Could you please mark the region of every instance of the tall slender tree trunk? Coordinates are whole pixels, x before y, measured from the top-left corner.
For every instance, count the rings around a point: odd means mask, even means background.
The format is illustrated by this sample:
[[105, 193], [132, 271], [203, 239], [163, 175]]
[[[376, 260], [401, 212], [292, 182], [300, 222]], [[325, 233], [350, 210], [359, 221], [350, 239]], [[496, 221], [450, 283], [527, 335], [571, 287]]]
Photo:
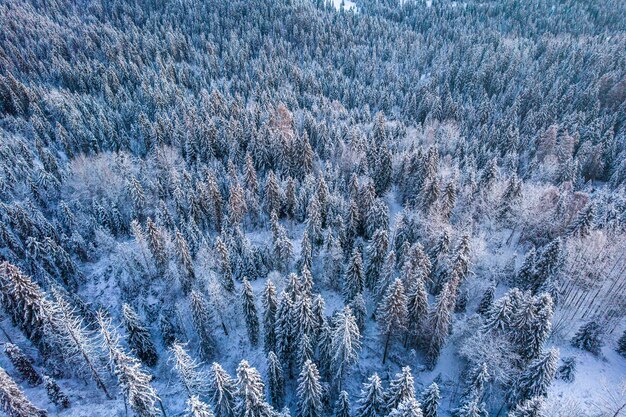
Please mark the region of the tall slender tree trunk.
[[385, 364], [387, 356], [389, 343], [390, 341], [391, 332], [388, 332], [387, 335], [385, 343], [385, 345], [383, 357], [382, 364]]

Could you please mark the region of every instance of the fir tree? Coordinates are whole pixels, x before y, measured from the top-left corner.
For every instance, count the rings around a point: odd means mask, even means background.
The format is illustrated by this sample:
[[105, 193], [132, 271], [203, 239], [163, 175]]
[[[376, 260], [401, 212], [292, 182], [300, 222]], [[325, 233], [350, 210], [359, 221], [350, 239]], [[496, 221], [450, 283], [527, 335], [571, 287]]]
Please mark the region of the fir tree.
[[298, 379], [297, 398], [298, 396], [297, 407], [297, 417], [320, 417], [322, 414], [322, 387], [319, 381], [320, 377], [316, 366], [312, 361], [308, 360], [305, 363]]
[[54, 404], [61, 409], [65, 409], [70, 407], [70, 402], [69, 398], [61, 389], [57, 382], [51, 377], [44, 375], [43, 380], [47, 395], [50, 401]]
[[340, 390], [341, 389], [346, 370], [357, 361], [361, 344], [360, 340], [361, 336], [355, 319], [350, 308], [346, 307], [333, 318], [333, 328], [331, 340], [332, 363], [331, 367], [335, 372], [335, 377]]
[[237, 368], [236, 395], [235, 415], [245, 417], [272, 417], [273, 411], [269, 405], [265, 402], [264, 391], [264, 385], [260, 375], [256, 369], [250, 366], [246, 360], [242, 360]]
[[388, 415], [388, 417], [423, 417], [420, 403], [414, 399], [408, 399], [400, 403], [397, 408], [393, 409]]
[[254, 296], [253, 290], [248, 280], [244, 277], [243, 281], [242, 300], [244, 315], [246, 322], [246, 326], [250, 343], [254, 346], [258, 344], [259, 325], [259, 321]]
[[46, 417], [47, 415], [46, 411], [38, 408], [31, 403], [26, 397], [22, 391], [18, 386], [6, 372], [4, 369], [0, 368], [0, 409], [6, 413], [8, 417]]
[[169, 349], [173, 356], [174, 368], [181, 382], [187, 393], [188, 397], [197, 396], [203, 396], [207, 390], [204, 373], [199, 370], [199, 364], [194, 360], [190, 356], [186, 350], [184, 345], [176, 341]]
[[215, 248], [218, 254], [219, 260], [219, 267], [221, 275], [221, 282], [224, 289], [229, 292], [233, 293], [235, 288], [234, 284], [231, 260], [230, 255], [228, 248], [224, 242], [220, 237], [217, 237], [215, 243]]
[[184, 293], [188, 294], [192, 287], [196, 279], [195, 274], [192, 257], [190, 253], [188, 244], [183, 234], [177, 229], [175, 234], [176, 252], [181, 268], [181, 272], [182, 276], [181, 281], [181, 287]]
[[179, 323], [177, 311], [175, 307], [164, 307], [159, 314], [159, 327], [164, 344], [169, 347], [175, 342], [183, 339], [183, 331]]
[[365, 329], [365, 322], [367, 314], [365, 299], [360, 292], [352, 301], [349, 306], [353, 312], [357, 326], [360, 332], [363, 332]]
[[233, 417], [237, 415], [236, 411], [237, 403], [236, 397], [237, 389], [236, 383], [228, 373], [217, 363], [213, 363], [209, 371], [207, 380], [208, 384], [208, 393], [214, 408], [216, 417]]
[[275, 408], [279, 408], [283, 404], [284, 388], [285, 383], [283, 375], [282, 368], [277, 356], [271, 350], [268, 354], [267, 363], [267, 369], [268, 391], [270, 402]]
[[347, 303], [351, 302], [355, 296], [363, 291], [364, 287], [364, 281], [362, 261], [361, 255], [358, 249], [356, 247], [353, 251], [352, 256], [349, 262], [344, 278], [344, 298]]
[[438, 383], [434, 382], [421, 394], [421, 401], [423, 413], [424, 417], [437, 417], [438, 413], [438, 408], [440, 403], [441, 397], [439, 388]]
[[123, 322], [126, 330], [128, 343], [131, 348], [137, 355], [141, 361], [148, 366], [152, 367], [157, 364], [158, 357], [155, 346], [152, 340], [149, 332], [145, 325], [136, 312], [127, 304], [123, 304], [122, 311]]
[[483, 315], [487, 313], [491, 307], [494, 299], [495, 291], [496, 287], [492, 285], [486, 290], [481, 300], [477, 309], [477, 314]]
[[387, 390], [384, 394], [384, 406], [387, 413], [396, 408], [403, 402], [415, 399], [414, 381], [411, 370], [408, 366], [404, 366], [399, 374], [398, 372], [391, 381]]
[[432, 369], [435, 365], [448, 334], [451, 322], [453, 305], [452, 294], [447, 282], [438, 296], [434, 308], [429, 312], [428, 323], [429, 339], [427, 348], [428, 366]]
[[428, 297], [424, 281], [421, 277], [417, 276], [418, 277], [408, 278], [410, 287], [407, 296], [407, 315], [408, 331], [407, 336], [411, 336], [413, 340], [413, 345], [418, 345], [418, 338], [422, 335], [422, 331], [428, 315]]
[[38, 372], [36, 371], [31, 362], [17, 345], [8, 342], [4, 344], [4, 351], [14, 368], [19, 374], [23, 378], [32, 386], [36, 386], [42, 384], [42, 379]]
[[312, 360], [314, 351], [312, 343], [308, 335], [304, 334], [297, 339], [297, 343], [296, 360], [297, 367], [301, 369], [304, 364], [307, 360]]
[[585, 350], [596, 356], [600, 355], [603, 344], [602, 338], [603, 334], [601, 328], [595, 321], [591, 321], [580, 327], [571, 340], [571, 344], [575, 347]]
[[215, 348], [215, 343], [212, 329], [213, 327], [213, 317], [210, 306], [204, 297], [198, 291], [194, 290], [190, 294], [190, 305], [193, 324], [199, 339], [199, 345], [201, 354], [204, 359], [209, 359], [213, 356]]
[[340, 391], [338, 399], [335, 405], [335, 417], [351, 417], [349, 397], [347, 391]]
[[294, 308], [289, 295], [284, 291], [282, 291], [276, 318], [276, 343], [277, 355], [281, 360], [281, 362], [291, 369], [290, 364], [292, 354], [295, 350], [295, 328], [296, 323], [293, 322]]
[[573, 221], [569, 228], [568, 235], [583, 238], [588, 236], [593, 226], [595, 218], [595, 208], [593, 204], [589, 204], [589, 205], [581, 210]]
[[544, 399], [540, 396], [536, 396], [538, 397], [533, 397], [519, 404], [512, 410], [507, 414], [507, 417], [544, 417], [545, 415], [543, 411], [544, 405]]
[[366, 251], [368, 263], [365, 272], [365, 285], [371, 290], [375, 288], [378, 284], [389, 245], [389, 241], [387, 231], [384, 229], [377, 229], [374, 233]]
[[389, 288], [384, 298], [379, 305], [377, 313], [377, 318], [382, 336], [385, 338], [385, 345], [382, 363], [384, 364], [386, 360], [390, 341], [392, 336], [398, 334], [406, 329], [407, 314], [407, 306], [406, 297], [404, 293], [404, 288], [400, 279], [396, 279], [394, 283]]
[[130, 407], [137, 416], [142, 417], [154, 417], [161, 414], [156, 407], [156, 402], [160, 401], [155, 390], [151, 385], [152, 375], [142, 370], [140, 361], [123, 350], [120, 345], [118, 331], [112, 327], [109, 319], [105, 318], [103, 314], [98, 315], [98, 321], [103, 342], [103, 348], [108, 353], [110, 366], [117, 378], [119, 387]]
[[462, 404], [460, 408], [455, 411], [455, 417], [482, 417], [486, 414], [483, 409], [479, 403], [479, 399], [472, 399], [474, 400], [469, 400]]
[[196, 396], [193, 396], [187, 400], [187, 405], [185, 417], [214, 417], [214, 415], [209, 406], [209, 405], [203, 402]]
[[379, 375], [375, 373], [368, 378], [367, 382], [363, 383], [354, 417], [378, 417], [384, 409], [384, 403], [382, 385]]
[[550, 385], [555, 376], [559, 354], [554, 348], [546, 352], [541, 353], [538, 358], [533, 360], [514, 382], [509, 395], [510, 404], [516, 404], [532, 398], [546, 396]]
[[276, 317], [278, 306], [276, 298], [276, 289], [272, 281], [268, 279], [265, 285], [262, 297], [262, 302], [264, 310], [263, 320], [264, 336], [264, 348], [266, 352], [274, 351], [276, 348]]

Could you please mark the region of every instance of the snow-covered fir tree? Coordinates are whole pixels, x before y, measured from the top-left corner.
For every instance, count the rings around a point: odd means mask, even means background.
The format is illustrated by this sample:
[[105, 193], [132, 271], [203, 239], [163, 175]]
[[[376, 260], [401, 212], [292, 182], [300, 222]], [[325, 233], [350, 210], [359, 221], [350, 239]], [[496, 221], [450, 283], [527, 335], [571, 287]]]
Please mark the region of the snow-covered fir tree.
[[208, 392], [216, 417], [232, 417], [237, 415], [237, 393], [238, 387], [235, 380], [223, 369], [221, 365], [217, 363], [213, 363], [210, 368], [207, 378], [207, 386]]
[[322, 416], [322, 387], [320, 383], [320, 376], [316, 365], [310, 360], [305, 362], [298, 379], [297, 398], [297, 417], [318, 417]]
[[285, 382], [282, 367], [277, 356], [275, 355], [273, 351], [269, 351], [267, 358], [267, 373], [268, 393], [268, 397], [272, 406], [278, 409], [282, 406], [285, 387]]
[[43, 377], [43, 381], [46, 391], [48, 397], [51, 402], [61, 409], [65, 409], [70, 407], [71, 403], [69, 397], [63, 392], [61, 388], [58, 384], [56, 380], [49, 376], [45, 375]]
[[413, 400], [416, 398], [415, 394], [414, 379], [411, 370], [408, 366], [402, 368], [401, 372], [397, 373], [391, 381], [388, 388], [384, 393], [384, 408], [388, 413], [399, 406], [402, 402]]
[[8, 417], [44, 417], [48, 415], [46, 411], [34, 406], [28, 399], [12, 378], [8, 375], [4, 369], [0, 368], [0, 407]]
[[384, 349], [382, 362], [384, 364], [386, 360], [390, 342], [392, 337], [406, 330], [407, 313], [407, 305], [406, 296], [404, 292], [404, 288], [400, 279], [396, 279], [393, 284], [389, 287], [385, 296], [379, 305], [377, 311], [377, 317], [382, 338], [384, 338]]
[[246, 278], [244, 278], [243, 283], [241, 297], [248, 336], [250, 343], [254, 346], [258, 343], [259, 333], [259, 321], [255, 302], [255, 298], [253, 290], [250, 284]]
[[158, 355], [150, 334], [140, 317], [130, 305], [124, 304], [122, 307], [122, 313], [123, 321], [127, 336], [128, 343], [131, 348], [144, 363], [148, 366], [154, 366], [158, 359]]
[[440, 390], [438, 384], [434, 382], [428, 386], [422, 393], [420, 400], [424, 417], [437, 417], [441, 398]]
[[4, 352], [19, 375], [27, 381], [32, 386], [40, 385], [42, 382], [42, 378], [33, 366], [31, 362], [17, 345], [10, 343], [4, 343]]
[[368, 379], [362, 386], [354, 416], [357, 417], [375, 417], [381, 414], [384, 409], [384, 403], [382, 383], [378, 374], [374, 373]]
[[345, 391], [341, 391], [335, 405], [335, 417], [351, 417], [350, 403], [348, 393]]

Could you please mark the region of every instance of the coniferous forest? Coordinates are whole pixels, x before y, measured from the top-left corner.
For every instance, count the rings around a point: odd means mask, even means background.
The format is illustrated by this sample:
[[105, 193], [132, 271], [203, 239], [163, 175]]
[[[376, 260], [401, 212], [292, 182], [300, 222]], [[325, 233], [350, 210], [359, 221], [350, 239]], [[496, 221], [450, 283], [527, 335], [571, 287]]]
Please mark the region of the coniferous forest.
[[0, 415], [14, 417], [626, 417], [626, 3], [621, 0], [0, 0]]

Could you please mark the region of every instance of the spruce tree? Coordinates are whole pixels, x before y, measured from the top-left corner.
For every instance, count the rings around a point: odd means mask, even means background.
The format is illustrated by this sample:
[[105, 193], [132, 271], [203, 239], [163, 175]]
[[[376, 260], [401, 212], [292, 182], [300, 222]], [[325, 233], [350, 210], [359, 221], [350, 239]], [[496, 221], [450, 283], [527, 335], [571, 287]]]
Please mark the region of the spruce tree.
[[400, 403], [397, 408], [393, 409], [388, 415], [388, 417], [423, 417], [420, 403], [414, 399], [407, 399]]
[[360, 334], [357, 324], [350, 307], [346, 307], [334, 317], [331, 341], [332, 362], [331, 367], [335, 372], [335, 378], [341, 391], [342, 383], [347, 369], [357, 361], [359, 351], [361, 347]]
[[51, 377], [44, 375], [43, 380], [47, 395], [50, 401], [54, 404], [60, 409], [65, 409], [70, 407], [70, 402], [69, 398], [61, 389], [57, 382]]
[[417, 276], [416, 277], [408, 278], [409, 284], [409, 289], [407, 295], [407, 323], [408, 331], [407, 335], [412, 338], [412, 344], [416, 347], [419, 343], [418, 337], [419, 338], [423, 336], [422, 331], [428, 315], [428, 297], [424, 281], [421, 277]]
[[365, 322], [367, 314], [365, 299], [360, 292], [352, 301], [349, 306], [353, 312], [358, 329], [362, 332], [365, 330]]
[[138, 314], [127, 304], [123, 304], [122, 309], [122, 316], [127, 335], [127, 340], [129, 345], [143, 363], [151, 367], [157, 364], [158, 357], [157, 352], [148, 330]]
[[322, 417], [322, 387], [319, 380], [320, 378], [317, 367], [312, 361], [308, 360], [305, 363], [298, 379], [297, 398], [297, 417]]
[[368, 261], [365, 272], [365, 283], [368, 289], [373, 290], [378, 284], [389, 245], [389, 241], [387, 231], [384, 229], [377, 229], [374, 233], [370, 242], [366, 249], [367, 261]]
[[558, 368], [557, 373], [557, 377], [562, 380], [569, 383], [573, 382], [575, 378], [576, 367], [577, 363], [575, 357], [568, 357], [563, 359], [563, 364]]
[[389, 412], [398, 407], [403, 402], [415, 399], [414, 379], [410, 367], [405, 366], [391, 381], [387, 390], [384, 394], [384, 407], [387, 412]]
[[386, 360], [390, 341], [393, 336], [398, 334], [406, 329], [407, 315], [407, 303], [403, 285], [400, 279], [396, 279], [389, 288], [384, 298], [379, 305], [377, 312], [377, 318], [381, 334], [385, 341], [382, 363], [384, 364]]
[[477, 309], [477, 313], [481, 315], [486, 314], [489, 310], [492, 304], [494, 299], [495, 291], [496, 287], [492, 285], [486, 290], [481, 300]]
[[384, 402], [382, 384], [378, 374], [373, 373], [363, 385], [359, 397], [354, 415], [356, 417], [378, 417], [384, 409]]
[[197, 396], [193, 396], [187, 400], [187, 405], [185, 417], [214, 417], [213, 411], [212, 413], [209, 405], [203, 402]]
[[272, 417], [273, 413], [271, 406], [265, 402], [264, 389], [264, 385], [261, 377], [257, 370], [249, 365], [246, 360], [242, 360], [238, 366], [237, 371], [235, 416], [254, 417]]
[[237, 403], [236, 397], [237, 389], [236, 383], [228, 373], [217, 363], [213, 363], [208, 373], [207, 384], [208, 382], [207, 390], [213, 406], [216, 417], [233, 417], [237, 415], [236, 411]]
[[23, 378], [32, 386], [36, 386], [42, 384], [42, 379], [38, 372], [36, 371], [31, 362], [17, 345], [8, 342], [4, 344], [4, 351], [14, 368], [19, 374]]
[[545, 415], [543, 411], [544, 407], [544, 399], [538, 395], [520, 403], [512, 410], [507, 414], [507, 417], [544, 417]]
[[555, 376], [559, 354], [558, 350], [554, 349], [541, 353], [538, 358], [533, 360], [514, 382], [509, 393], [509, 399], [511, 404], [517, 404], [533, 397], [539, 397], [546, 396], [550, 385]]
[[255, 301], [253, 290], [248, 280], [244, 276], [242, 290], [242, 301], [243, 309], [248, 335], [251, 345], [256, 346], [258, 342], [259, 330], [259, 321]]
[[215, 342], [213, 334], [213, 315], [210, 307], [207, 301], [202, 294], [195, 290], [190, 293], [190, 306], [192, 317], [192, 321], [198, 337], [200, 352], [202, 356], [205, 360], [210, 359], [214, 354], [215, 346]]
[[474, 400], [469, 400], [463, 403], [460, 408], [455, 411], [454, 415], [456, 417], [482, 417], [486, 414], [483, 409], [479, 403], [479, 399], [472, 399]]
[[348, 303], [352, 301], [356, 295], [362, 292], [364, 288], [364, 281], [362, 260], [360, 252], [357, 247], [355, 248], [350, 259], [344, 278], [344, 288], [343, 290], [345, 302]]
[[439, 388], [438, 383], [434, 382], [428, 386], [421, 396], [422, 409], [424, 417], [437, 417], [438, 413], [438, 408], [440, 403], [441, 397]]
[[218, 236], [215, 242], [215, 249], [218, 255], [219, 268], [221, 276], [221, 282], [224, 289], [229, 292], [234, 292], [235, 287], [234, 283], [231, 260], [230, 255], [228, 248], [222, 239]]
[[26, 397], [22, 391], [4, 369], [0, 368], [0, 409], [6, 413], [8, 417], [46, 417], [47, 415], [46, 411], [38, 408], [31, 403]]
[[276, 348], [276, 317], [278, 306], [276, 298], [276, 289], [272, 281], [268, 279], [265, 285], [262, 297], [262, 302], [264, 310], [263, 318], [264, 338], [264, 348], [266, 352], [274, 351]]
[[292, 354], [294, 353], [296, 346], [296, 331], [295, 327], [296, 323], [293, 322], [294, 308], [290, 296], [284, 291], [282, 291], [280, 300], [276, 316], [276, 352], [281, 361], [289, 370], [291, 369], [290, 365]]
[[173, 358], [174, 368], [186, 392], [188, 397], [197, 396], [203, 396], [207, 389], [204, 373], [199, 368], [200, 365], [194, 360], [191, 357], [186, 350], [184, 345], [176, 341], [170, 348]]
[[428, 325], [429, 339], [427, 349], [428, 366], [433, 369], [436, 363], [442, 348], [448, 335], [452, 317], [453, 301], [453, 296], [448, 283], [446, 283], [437, 298], [434, 308], [430, 311], [428, 319]]
[[347, 391], [341, 391], [335, 405], [335, 417], [351, 417], [349, 397]]
[[596, 356], [600, 355], [603, 344], [602, 338], [603, 334], [601, 327], [594, 321], [590, 321], [582, 326], [580, 328], [576, 333], [571, 340], [571, 344], [575, 347], [585, 350]]
[[268, 391], [270, 403], [277, 409], [282, 406], [284, 393], [284, 387], [285, 383], [281, 364], [274, 352], [270, 351], [267, 358], [267, 369]]

